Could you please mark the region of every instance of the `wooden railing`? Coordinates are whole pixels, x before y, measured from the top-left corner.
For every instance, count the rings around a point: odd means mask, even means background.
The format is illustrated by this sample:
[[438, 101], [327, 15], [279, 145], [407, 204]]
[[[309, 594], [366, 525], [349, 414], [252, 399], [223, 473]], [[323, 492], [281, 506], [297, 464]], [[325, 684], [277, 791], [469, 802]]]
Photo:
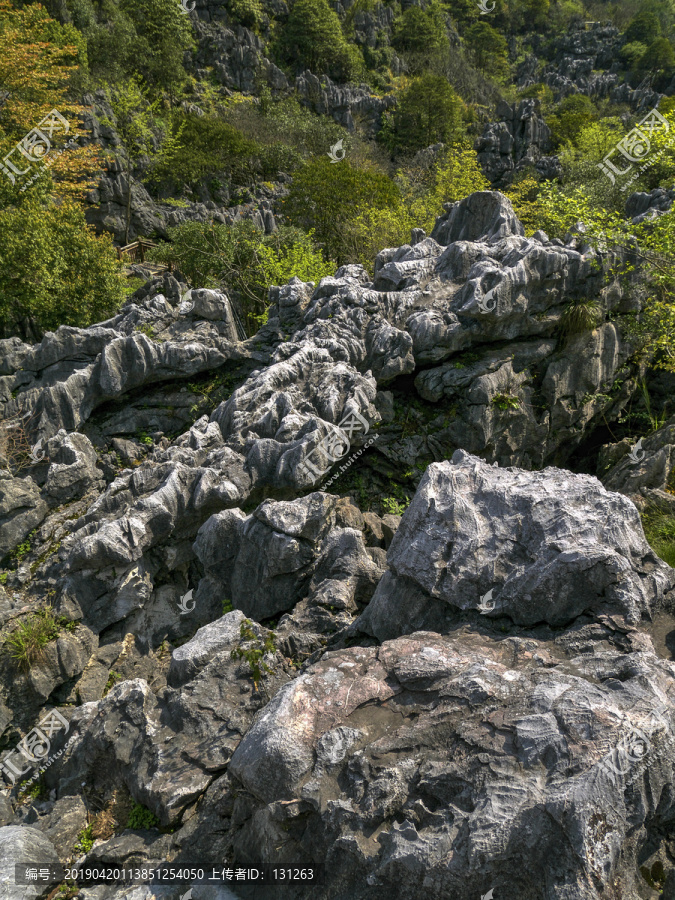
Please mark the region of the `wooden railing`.
[[117, 248], [118, 260], [124, 259], [131, 263], [139, 261], [142, 263], [145, 261], [145, 252], [151, 248], [157, 246], [154, 242], [144, 239], [140, 239], [125, 246]]

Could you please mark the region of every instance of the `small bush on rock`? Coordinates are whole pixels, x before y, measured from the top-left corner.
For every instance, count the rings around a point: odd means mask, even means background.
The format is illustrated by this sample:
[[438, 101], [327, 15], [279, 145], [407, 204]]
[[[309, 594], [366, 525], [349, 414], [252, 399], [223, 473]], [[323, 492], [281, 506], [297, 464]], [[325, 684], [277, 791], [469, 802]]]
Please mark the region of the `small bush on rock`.
[[155, 814], [137, 801], [130, 812], [126, 827], [130, 829], [139, 830], [145, 830], [153, 828], [159, 824], [159, 820]]
[[75, 624], [64, 618], [55, 616], [53, 609], [48, 607], [34, 613], [21, 623], [13, 633], [7, 636], [4, 645], [11, 659], [18, 663], [21, 668], [29, 669], [44, 657], [44, 649], [48, 643], [57, 638], [61, 630], [68, 625]]
[[246, 619], [240, 625], [240, 645], [231, 651], [231, 659], [243, 659], [248, 663], [256, 692], [258, 689], [258, 685], [264, 674], [268, 674], [273, 671], [264, 661], [264, 656], [269, 653], [275, 653], [276, 649], [273, 632], [268, 633], [264, 640], [258, 637], [254, 631], [250, 620]]

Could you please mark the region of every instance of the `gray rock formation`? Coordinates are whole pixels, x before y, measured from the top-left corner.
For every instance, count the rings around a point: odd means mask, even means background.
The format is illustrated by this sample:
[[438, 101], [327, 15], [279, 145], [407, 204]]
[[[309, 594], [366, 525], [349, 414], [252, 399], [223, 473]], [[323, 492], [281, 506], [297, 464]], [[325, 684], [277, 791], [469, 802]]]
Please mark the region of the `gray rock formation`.
[[356, 627], [384, 641], [418, 629], [443, 631], [448, 618], [448, 606], [460, 610], [475, 609], [488, 616], [504, 615], [520, 625], [529, 626], [544, 622], [556, 627], [568, 625], [583, 614], [595, 617], [619, 615], [635, 626], [662, 606], [666, 593], [675, 587], [675, 572], [658, 559], [645, 540], [636, 507], [620, 493], [608, 493], [595, 478], [553, 469], [532, 473], [524, 484], [519, 470], [492, 467], [462, 451], [456, 452], [451, 462], [430, 465], [393, 540], [387, 556], [388, 570]]
[[48, 866], [59, 864], [59, 858], [53, 845], [40, 831], [32, 827], [6, 826], [0, 828], [0, 899], [5, 900], [28, 900], [42, 895], [45, 885], [39, 887], [35, 884], [17, 885], [15, 881], [15, 865], [34, 860]]
[[626, 216], [632, 219], [634, 224], [638, 224], [647, 219], [654, 218], [670, 210], [675, 200], [675, 187], [669, 191], [662, 188], [656, 188], [649, 193], [641, 192], [635, 192], [628, 197], [625, 208]]
[[[294, 858], [312, 852], [325, 863], [331, 898], [444, 897], [464, 896], [468, 880], [480, 891], [522, 898], [599, 898], [618, 885], [622, 897], [638, 898], [637, 856], [657, 825], [644, 819], [647, 808], [659, 823], [667, 814], [673, 743], [671, 667], [646, 650], [627, 657], [614, 651], [560, 657], [553, 646], [536, 640], [502, 639], [461, 630], [449, 636], [420, 632], [374, 647], [328, 653], [302, 677], [287, 685], [258, 717], [232, 757], [230, 798], [244, 788], [247, 801], [234, 801], [230, 841], [242, 859]], [[202, 815], [212, 829], [224, 804], [225, 785], [206, 794]], [[621, 846], [626, 864], [617, 865], [609, 847]], [[196, 847], [200, 829], [189, 843]], [[313, 896], [300, 888], [297, 897]]]
[[485, 126], [483, 133], [475, 145], [480, 163], [487, 177], [494, 186], [503, 186], [510, 183], [515, 173], [527, 167], [533, 167], [545, 177], [555, 177], [561, 170], [557, 158], [548, 156], [551, 146], [551, 133], [540, 113], [539, 101], [534, 100], [524, 100], [517, 104], [511, 105], [501, 100], [497, 107], [498, 121]]
[[6, 472], [0, 472], [0, 559], [6, 556], [20, 544], [44, 519], [48, 511], [47, 503], [40, 495], [40, 490], [30, 477], [14, 478]]
[[[508, 200], [488, 190], [446, 207], [429, 237], [417, 228], [409, 244], [378, 253], [372, 278], [361, 265], [344, 266], [317, 285], [294, 280], [271, 288], [268, 321], [252, 339], [240, 340], [229, 300], [220, 293], [183, 287], [170, 275], [148, 282], [114, 318], [87, 329], [61, 328], [34, 346], [5, 340], [0, 348], [0, 417], [24, 422], [29, 446], [45, 455], [0, 480], [0, 532], [9, 562], [0, 586], [3, 641], [49, 602], [59, 629], [27, 672], [0, 653], [0, 722], [4, 755], [37, 725], [44, 708], [58, 707], [68, 720], [68, 736], [53, 737], [58, 756], [43, 774], [48, 798], [18, 801], [19, 785], [10, 788], [0, 814], [17, 841], [33, 828], [67, 860], [84, 807], [117, 824], [97, 839], [84, 862], [325, 864], [325, 887], [295, 886], [297, 900], [416, 900], [462, 896], [467, 884], [531, 900], [637, 900], [646, 895], [640, 867], [666, 865], [672, 818], [674, 675], [668, 645], [675, 573], [646, 545], [634, 503], [613, 491], [662, 491], [672, 472], [672, 425], [645, 441], [644, 466], [629, 476], [619, 447], [607, 451], [607, 490], [594, 478], [543, 466], [564, 463], [601, 421], [620, 412], [635, 388], [635, 372], [613, 315], [639, 309], [639, 298], [609, 274], [616, 256], [590, 249], [579, 226], [563, 241], [526, 236]], [[379, 516], [319, 488], [341, 460], [367, 450], [372, 472], [403, 471], [418, 491], [407, 510], [392, 493]], [[563, 329], [572, 302], [596, 301], [598, 326], [570, 337]], [[117, 805], [146, 805], [163, 829], [128, 829]], [[114, 900], [120, 889], [86, 887], [85, 900]], [[147, 888], [133, 887], [124, 896], [147, 900]], [[400, 412], [401, 385], [408, 391], [408, 410]], [[271, 900], [287, 895], [286, 888], [269, 888]], [[179, 900], [187, 887], [160, 894]]]
[[[327, 76], [318, 77], [308, 70], [296, 77], [295, 89], [304, 104], [319, 114], [328, 114], [351, 132], [355, 129], [354, 115], [357, 115], [367, 126], [371, 135], [380, 130], [382, 113], [396, 104], [393, 94], [380, 97], [373, 95], [367, 84], [355, 85], [337, 85]], [[393, 12], [385, 7], [379, 7], [388, 12]]]
[[[147, 173], [147, 160], [142, 159], [132, 168], [129, 240], [133, 241], [140, 237], [155, 237], [168, 238], [168, 230], [186, 222], [232, 224], [249, 219], [267, 234], [277, 231], [272, 200], [265, 196], [267, 189], [259, 190], [259, 197], [244, 203], [231, 204], [228, 188], [221, 188], [213, 193], [206, 184], [199, 186], [199, 200], [185, 198], [179, 206], [153, 199], [141, 180]], [[84, 126], [86, 130], [82, 143], [98, 143], [112, 153], [113, 157], [99, 177], [97, 185], [87, 196], [89, 205], [85, 211], [87, 220], [98, 233], [109, 232], [119, 244], [125, 244], [128, 194], [128, 177], [126, 155], [116, 128], [115, 116], [104, 92], [100, 91], [85, 96]], [[287, 190], [281, 184], [272, 193], [281, 197]], [[244, 28], [241, 32], [259, 40]]]
[[618, 491], [632, 497], [636, 502], [641, 498], [675, 507], [675, 497], [666, 493], [672, 485], [675, 468], [675, 418], [672, 418], [653, 434], [632, 444], [627, 438], [620, 443], [603, 447], [599, 457], [598, 468], [604, 484], [610, 490]]

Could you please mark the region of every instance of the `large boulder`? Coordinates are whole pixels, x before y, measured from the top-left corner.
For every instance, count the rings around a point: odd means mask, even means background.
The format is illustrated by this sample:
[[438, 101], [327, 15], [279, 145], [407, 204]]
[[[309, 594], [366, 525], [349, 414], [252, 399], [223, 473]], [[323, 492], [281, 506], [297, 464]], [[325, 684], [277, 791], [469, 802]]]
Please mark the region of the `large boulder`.
[[637, 508], [624, 496], [606, 491], [595, 478], [552, 468], [536, 473], [490, 466], [463, 451], [456, 451], [451, 462], [433, 464], [428, 469], [388, 551], [388, 570], [356, 626], [383, 641], [421, 627], [443, 630], [449, 607], [455, 610], [476, 610], [490, 616], [505, 615], [517, 624], [527, 626], [545, 622], [553, 626], [566, 626], [582, 615], [621, 615], [633, 626], [662, 606], [665, 594], [675, 586], [675, 572], [655, 555], [645, 540]]
[[486, 191], [472, 194], [463, 200], [449, 205], [445, 216], [440, 217], [436, 222], [431, 237], [441, 244], [448, 245], [457, 241], [496, 241], [512, 235], [524, 236], [524, 229], [517, 217], [509, 200], [497, 191]]
[[[562, 659], [561, 650], [534, 639], [492, 637], [464, 628], [447, 637], [421, 632], [370, 648], [357, 647], [330, 653], [278, 693], [257, 718], [232, 757], [228, 777], [232, 786], [230, 798], [216, 785], [202, 806], [203, 828], [213, 830], [231, 814], [230, 837], [239, 859], [271, 862], [303, 859], [324, 865], [334, 900], [374, 900], [461, 897], [471, 882], [477, 891], [527, 900], [599, 900], [613, 895], [636, 900], [640, 895], [638, 864], [648, 857], [647, 842], [674, 816], [672, 752], [675, 748], [672, 701], [675, 684], [672, 666], [648, 651], [626, 655], [613, 649]], [[198, 827], [187, 838], [187, 850], [204, 844], [207, 832]], [[298, 899], [313, 896], [311, 888], [296, 887]], [[219, 841], [209, 851], [217, 857]]]

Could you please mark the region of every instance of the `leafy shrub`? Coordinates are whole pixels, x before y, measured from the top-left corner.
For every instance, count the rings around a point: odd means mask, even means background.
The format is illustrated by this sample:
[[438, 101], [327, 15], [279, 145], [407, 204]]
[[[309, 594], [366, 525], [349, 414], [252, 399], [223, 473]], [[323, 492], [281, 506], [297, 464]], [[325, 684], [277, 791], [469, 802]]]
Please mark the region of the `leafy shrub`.
[[647, 45], [639, 41], [634, 41], [624, 45], [620, 52], [621, 59], [629, 70], [634, 71], [638, 70], [640, 61], [644, 56], [647, 50]]
[[334, 271], [334, 264], [326, 262], [311, 235], [296, 228], [280, 227], [276, 233], [267, 236], [250, 221], [246, 220], [232, 225], [210, 224], [189, 222], [169, 230], [170, 243], [153, 249], [153, 260], [177, 266], [194, 287], [221, 287], [231, 292], [238, 300], [249, 325], [253, 327], [255, 317], [264, 313], [267, 305], [268, 290], [271, 284], [285, 284], [294, 274], [303, 280], [317, 281]]
[[329, 116], [316, 114], [300, 104], [296, 98], [289, 97], [274, 101], [263, 89], [260, 103], [248, 101], [231, 105], [223, 114], [224, 120], [243, 134], [256, 142], [259, 148], [268, 148], [259, 152], [268, 154], [263, 162], [263, 168], [272, 169], [277, 162], [281, 171], [288, 172], [298, 167], [306, 156], [323, 154], [337, 141], [348, 137], [348, 132]]
[[392, 497], [382, 498], [381, 502], [386, 514], [389, 514], [398, 516], [402, 516], [406, 509], [409, 503], [402, 502]]
[[590, 98], [581, 94], [573, 94], [562, 101], [556, 109], [555, 113], [548, 118], [547, 123], [551, 129], [552, 137], [555, 146], [557, 147], [568, 141], [575, 143], [578, 136], [584, 127], [588, 125], [596, 119], [598, 115], [597, 109]]
[[105, 685], [102, 696], [105, 697], [107, 694], [117, 682], [124, 680], [124, 677], [120, 674], [112, 670], [111, 670]]
[[348, 222], [353, 221], [366, 210], [396, 208], [400, 200], [400, 192], [391, 179], [378, 172], [356, 169], [346, 160], [334, 165], [326, 156], [305, 163], [296, 173], [288, 196], [284, 205], [284, 212], [291, 223], [306, 229], [313, 229], [317, 241], [324, 246], [326, 256], [336, 259], [340, 265], [349, 260], [348, 249], [345, 245], [345, 228]]
[[88, 0], [67, 0], [65, 5], [70, 8], [77, 27], [82, 29], [87, 42], [87, 57], [90, 71], [95, 79], [116, 82], [132, 75], [138, 75], [156, 91], [167, 90], [172, 94], [187, 79], [183, 63], [185, 52], [194, 46], [189, 18], [173, 0], [122, 0], [103, 3], [93, 3]]
[[258, 637], [254, 631], [250, 620], [246, 619], [240, 625], [240, 645], [231, 651], [231, 659], [243, 659], [248, 663], [256, 692], [259, 684], [264, 674], [268, 674], [273, 671], [264, 661], [264, 656], [269, 653], [276, 653], [275, 638], [274, 632], [269, 632], [264, 639]]
[[437, 216], [442, 214], [442, 204], [448, 202], [456, 202], [477, 191], [490, 190], [490, 185], [484, 175], [478, 162], [476, 151], [467, 143], [455, 143], [437, 156], [436, 161], [427, 166], [410, 164], [404, 167], [397, 173], [395, 181], [401, 192], [405, 206], [409, 211], [413, 227], [423, 227], [429, 232], [433, 227]]
[[504, 393], [499, 393], [494, 396], [492, 400], [493, 405], [497, 406], [501, 410], [519, 409], [521, 402], [519, 398], [510, 394]]
[[640, 42], [644, 44], [649, 44], [661, 36], [661, 26], [658, 17], [655, 12], [648, 10], [644, 10], [637, 13], [628, 26], [625, 33], [625, 38], [627, 43], [636, 42]]
[[380, 137], [390, 148], [410, 152], [427, 147], [438, 142], [447, 142], [460, 136], [463, 129], [462, 115], [464, 107], [462, 102], [445, 77], [428, 73], [412, 80], [408, 87], [400, 94], [396, 108], [385, 120], [384, 127]]
[[88, 853], [93, 848], [94, 840], [92, 833], [92, 825], [89, 825], [79, 832], [77, 840], [73, 848], [74, 852], [81, 855]]
[[109, 235], [96, 237], [85, 221], [83, 210], [74, 203], [66, 202], [59, 205], [43, 205], [31, 199], [22, 206], [0, 210], [0, 336], [18, 333], [25, 336], [28, 322], [36, 331], [53, 330], [64, 324], [81, 327], [106, 319], [118, 309], [124, 297], [120, 266]]
[[182, 129], [178, 149], [166, 163], [158, 166], [153, 176], [156, 181], [167, 182], [177, 187], [186, 184], [193, 188], [197, 187], [209, 176], [222, 173], [234, 184], [251, 184], [257, 174], [268, 174], [263, 171], [261, 147], [254, 141], [247, 138], [233, 126], [214, 116], [180, 112], [175, 114], [172, 123], [172, 129], [174, 136]]
[[407, 8], [394, 22], [392, 44], [406, 60], [411, 71], [416, 72], [428, 67], [432, 61], [449, 50], [449, 42], [447, 37], [444, 11], [438, 1], [434, 0], [424, 8], [414, 5]]
[[38, 780], [33, 782], [32, 778], [21, 783], [19, 794], [20, 799], [43, 800], [48, 799], [49, 791], [43, 780], [42, 775]]
[[485, 21], [480, 21], [470, 27], [467, 31], [465, 37], [466, 42], [472, 53], [478, 68], [489, 73], [493, 77], [501, 77], [508, 72], [507, 50], [508, 46], [505, 37]]
[[130, 829], [139, 830], [145, 830], [153, 828], [159, 824], [159, 820], [155, 814], [138, 802], [135, 802], [129, 814], [126, 827]]
[[348, 44], [344, 37], [338, 16], [331, 8], [326, 0], [295, 0], [279, 44], [279, 51], [284, 61], [295, 68], [297, 72], [308, 68], [314, 73], [328, 75], [342, 82], [357, 80], [363, 73], [363, 61], [357, 48]]
[[257, 31], [261, 25], [264, 14], [262, 5], [260, 0], [229, 0], [229, 10], [233, 17], [242, 25], [247, 28]]

